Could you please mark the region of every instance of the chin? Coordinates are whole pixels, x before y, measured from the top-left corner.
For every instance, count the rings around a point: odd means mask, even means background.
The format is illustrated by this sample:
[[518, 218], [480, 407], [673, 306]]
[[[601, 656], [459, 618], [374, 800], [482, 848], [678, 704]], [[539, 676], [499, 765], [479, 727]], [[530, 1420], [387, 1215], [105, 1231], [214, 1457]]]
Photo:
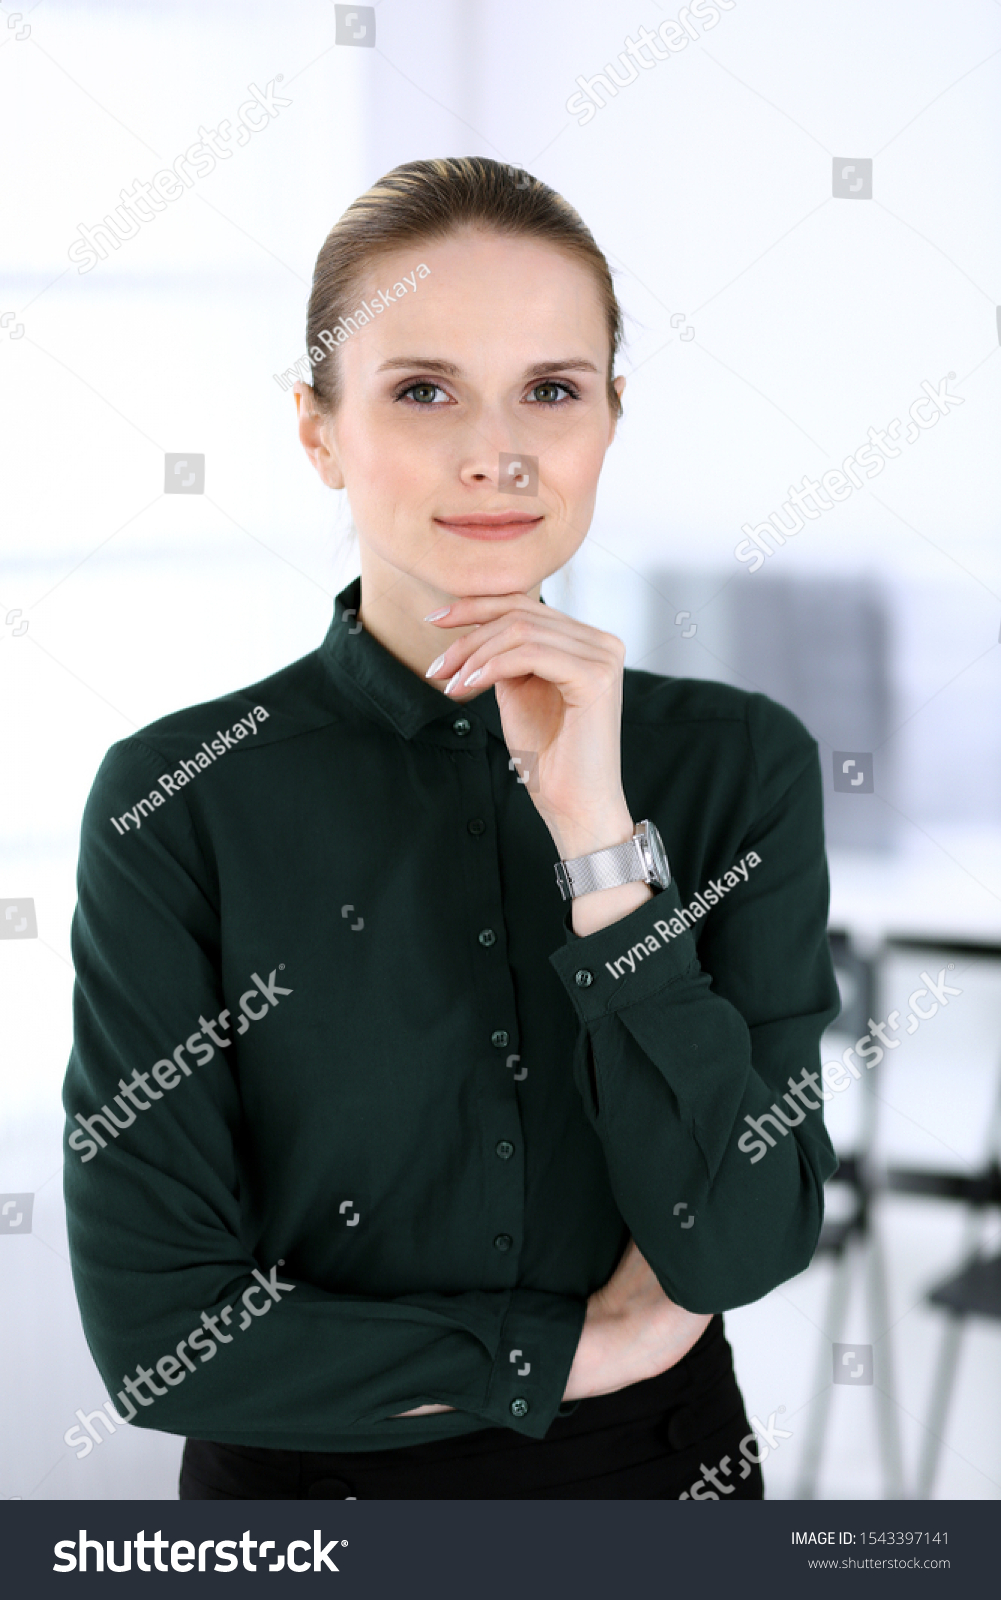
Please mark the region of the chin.
[[413, 568], [424, 580], [457, 597], [470, 595], [530, 592], [569, 560], [574, 550], [554, 551], [549, 541], [544, 549], [538, 542], [533, 550], [526, 544], [520, 549], [486, 542], [468, 541], [468, 548], [450, 550], [447, 563]]
[[485, 560], [481, 558], [463, 563], [452, 563], [449, 568], [428, 579], [434, 586], [458, 598], [483, 594], [503, 594], [529, 592], [544, 580], [552, 569], [540, 567], [538, 563], [514, 562], [507, 560]]

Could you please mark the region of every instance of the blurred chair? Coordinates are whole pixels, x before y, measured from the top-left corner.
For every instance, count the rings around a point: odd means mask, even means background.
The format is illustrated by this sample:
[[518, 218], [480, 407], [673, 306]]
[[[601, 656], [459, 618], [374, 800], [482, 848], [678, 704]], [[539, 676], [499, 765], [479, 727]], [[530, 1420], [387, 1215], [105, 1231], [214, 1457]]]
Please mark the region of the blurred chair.
[[[900, 1195], [956, 1201], [965, 1208], [965, 1229], [958, 1270], [927, 1293], [927, 1301], [943, 1310], [945, 1316], [913, 1497], [930, 1500], [942, 1449], [967, 1318], [974, 1315], [1001, 1322], [1001, 1256], [984, 1256], [980, 1246], [986, 1212], [1001, 1205], [1001, 1066], [1000, 1062], [996, 1097], [986, 1133], [984, 1164], [978, 1171], [962, 1173], [903, 1168], [889, 1168], [884, 1180], [887, 1191]], [[991, 956], [1001, 961], [1001, 945], [949, 944], [941, 941], [893, 940], [893, 946], [965, 956]]]
[[[876, 1132], [875, 1067], [858, 1082], [862, 1098], [855, 1150], [839, 1154], [840, 1166], [827, 1187], [842, 1186], [848, 1191], [848, 1207], [845, 1216], [825, 1219], [814, 1260], [830, 1259], [832, 1270], [815, 1383], [816, 1398], [807, 1428], [793, 1498], [807, 1500], [815, 1499], [833, 1392], [832, 1344], [843, 1342], [845, 1319], [856, 1279], [866, 1298], [871, 1328], [881, 1328], [880, 1383], [873, 1385], [886, 1499], [903, 1498], [903, 1476], [891, 1350], [888, 1340], [889, 1322], [885, 1264], [880, 1237], [872, 1225], [872, 1202], [880, 1187], [873, 1160]], [[846, 932], [831, 930], [828, 938], [843, 1004], [836, 1030], [855, 1040], [866, 1034], [878, 1000], [878, 955], [863, 956]]]
[[[897, 813], [882, 801], [895, 799], [894, 746], [888, 742], [893, 726], [889, 602], [884, 583], [873, 577], [763, 572], [752, 577], [746, 571], [730, 582], [717, 571], [688, 571], [656, 565], [645, 574], [648, 581], [645, 636], [638, 659], [630, 662], [653, 672], [708, 677], [767, 694], [794, 712], [820, 744], [824, 779], [825, 833], [829, 848], [884, 850], [892, 847], [897, 831]], [[876, 794], [864, 796], [833, 791], [833, 750], [876, 752]]]

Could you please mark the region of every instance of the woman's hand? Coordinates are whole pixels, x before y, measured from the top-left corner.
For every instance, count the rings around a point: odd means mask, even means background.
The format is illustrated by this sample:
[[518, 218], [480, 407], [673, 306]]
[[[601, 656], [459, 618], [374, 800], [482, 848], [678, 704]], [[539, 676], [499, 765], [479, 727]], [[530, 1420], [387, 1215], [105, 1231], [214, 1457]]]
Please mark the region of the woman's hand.
[[445, 692], [458, 703], [493, 685], [508, 749], [536, 763], [537, 784], [528, 785], [529, 794], [565, 859], [627, 840], [634, 829], [622, 788], [620, 757], [622, 689], [625, 648], [622, 641], [518, 592], [506, 595], [466, 597], [455, 601], [435, 624], [442, 629], [477, 626], [447, 647], [433, 679], [449, 679]]
[[[670, 1300], [632, 1238], [608, 1283], [589, 1297], [584, 1325], [563, 1398], [568, 1401], [609, 1393], [660, 1374], [677, 1364], [690, 1350], [711, 1322], [711, 1315], [687, 1312]], [[395, 1415], [406, 1416], [453, 1410], [450, 1406], [431, 1404]]]
[[632, 1238], [608, 1283], [589, 1297], [584, 1326], [564, 1396], [566, 1401], [608, 1393], [650, 1378], [676, 1365], [699, 1339], [711, 1320], [711, 1315], [687, 1312], [668, 1298]]

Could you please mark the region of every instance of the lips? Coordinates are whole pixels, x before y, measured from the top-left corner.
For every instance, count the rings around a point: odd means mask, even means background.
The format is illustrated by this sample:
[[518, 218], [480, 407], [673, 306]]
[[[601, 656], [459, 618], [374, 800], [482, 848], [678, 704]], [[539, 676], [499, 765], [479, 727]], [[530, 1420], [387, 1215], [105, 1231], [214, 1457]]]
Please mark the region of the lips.
[[542, 516], [524, 512], [505, 511], [490, 513], [473, 513], [460, 517], [437, 517], [433, 519], [438, 525], [460, 536], [477, 539], [494, 540], [515, 538], [538, 526], [542, 520]]

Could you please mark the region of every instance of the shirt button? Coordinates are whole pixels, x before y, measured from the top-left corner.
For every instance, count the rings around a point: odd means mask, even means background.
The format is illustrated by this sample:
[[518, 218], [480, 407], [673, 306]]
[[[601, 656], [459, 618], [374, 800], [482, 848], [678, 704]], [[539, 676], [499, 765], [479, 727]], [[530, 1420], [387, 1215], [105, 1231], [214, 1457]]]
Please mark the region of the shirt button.
[[483, 819], [478, 817], [469, 820], [467, 827], [469, 833], [474, 836], [479, 836], [483, 834], [486, 828], [486, 824]]
[[517, 1417], [523, 1417], [528, 1413], [530, 1408], [528, 1400], [523, 1397], [517, 1397], [510, 1402], [510, 1410], [511, 1414]]
[[513, 1143], [507, 1140], [501, 1140], [496, 1144], [495, 1149], [497, 1156], [505, 1160], [509, 1159], [514, 1153], [515, 1147]]
[[504, 1233], [496, 1235], [493, 1242], [495, 1248], [502, 1252], [505, 1252], [510, 1249], [513, 1243], [512, 1235]]
[[584, 988], [590, 986], [593, 981], [593, 976], [592, 972], [586, 969], [579, 969], [575, 975], [575, 982], [578, 987]]
[[509, 1042], [509, 1033], [504, 1030], [496, 1030], [491, 1035], [491, 1042], [493, 1046], [500, 1049], [506, 1047]]
[[460, 737], [466, 736], [471, 732], [472, 728], [470, 721], [466, 718], [458, 718], [453, 722], [452, 727], [453, 733]]
[[496, 935], [492, 929], [486, 928], [481, 931], [478, 936], [478, 940], [483, 947], [490, 947], [496, 942]]

